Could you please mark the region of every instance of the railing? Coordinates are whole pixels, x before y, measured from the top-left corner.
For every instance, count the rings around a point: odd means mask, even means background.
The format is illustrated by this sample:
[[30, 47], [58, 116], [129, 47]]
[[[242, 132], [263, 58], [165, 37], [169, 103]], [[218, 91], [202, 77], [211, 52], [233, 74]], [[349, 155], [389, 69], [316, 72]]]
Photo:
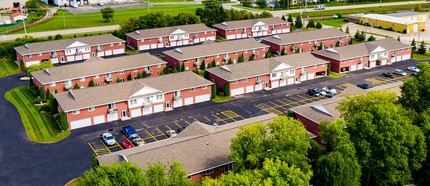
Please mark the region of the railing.
[[65, 84], [64, 87], [67, 91], [68, 90], [73, 88], [73, 84]]
[[116, 112], [119, 110], [115, 107], [111, 108], [108, 109], [109, 114], [111, 114]]
[[175, 101], [180, 100], [182, 99], [182, 95], [174, 95], [174, 99]]
[[106, 77], [105, 80], [107, 82], [112, 82], [113, 81], [113, 77]]
[[152, 102], [143, 102], [143, 107], [146, 108], [151, 107], [152, 106]]

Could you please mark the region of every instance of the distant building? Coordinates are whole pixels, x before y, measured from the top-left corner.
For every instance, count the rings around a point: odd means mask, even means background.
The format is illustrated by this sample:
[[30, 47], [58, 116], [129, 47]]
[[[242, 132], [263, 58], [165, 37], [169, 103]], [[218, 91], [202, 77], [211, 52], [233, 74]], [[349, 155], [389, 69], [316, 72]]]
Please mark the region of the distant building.
[[14, 7], [14, 3], [18, 3], [17, 2], [21, 5], [20, 6], [25, 5], [25, 2], [28, 0], [0, 0], [0, 9], [5, 9], [12, 8]]
[[427, 13], [409, 12], [398, 12], [400, 13], [386, 14], [366, 14], [368, 13], [351, 14], [346, 16], [352, 22], [364, 25], [368, 25], [377, 28], [394, 30], [395, 32], [410, 33], [425, 30], [425, 23], [428, 17]]
[[9, 16], [0, 16], [0, 25], [6, 25], [14, 23], [13, 22], [11, 17]]
[[27, 19], [27, 15], [22, 13], [15, 13], [9, 16], [13, 19], [14, 22], [26, 20]]

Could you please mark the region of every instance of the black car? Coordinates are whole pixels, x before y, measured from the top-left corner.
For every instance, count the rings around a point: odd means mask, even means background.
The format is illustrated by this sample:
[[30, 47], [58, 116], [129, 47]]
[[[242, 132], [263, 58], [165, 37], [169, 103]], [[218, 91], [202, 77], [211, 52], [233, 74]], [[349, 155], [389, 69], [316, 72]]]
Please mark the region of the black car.
[[381, 76], [389, 78], [394, 78], [395, 77], [393, 73], [389, 72], [385, 72], [381, 74], [383, 75]]
[[331, 92], [327, 92], [326, 97], [328, 98], [332, 98], [332, 97], [336, 96], [336, 94]]
[[308, 95], [313, 96], [320, 96], [320, 90], [318, 89], [309, 89], [307, 92]]
[[363, 89], [367, 89], [371, 88], [371, 86], [367, 84], [359, 84], [356, 86]]

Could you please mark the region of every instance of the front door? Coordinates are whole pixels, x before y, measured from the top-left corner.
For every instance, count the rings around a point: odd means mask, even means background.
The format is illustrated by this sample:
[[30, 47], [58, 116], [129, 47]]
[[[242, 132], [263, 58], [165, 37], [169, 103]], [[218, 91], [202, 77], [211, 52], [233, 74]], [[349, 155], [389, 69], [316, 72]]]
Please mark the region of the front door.
[[169, 101], [167, 102], [166, 103], [166, 108], [171, 108], [171, 102]]
[[269, 83], [267, 82], [265, 82], [265, 88], [269, 88]]
[[123, 110], [122, 112], [121, 110], [121, 116], [122, 118], [127, 117], [128, 117], [128, 113], [127, 110]]

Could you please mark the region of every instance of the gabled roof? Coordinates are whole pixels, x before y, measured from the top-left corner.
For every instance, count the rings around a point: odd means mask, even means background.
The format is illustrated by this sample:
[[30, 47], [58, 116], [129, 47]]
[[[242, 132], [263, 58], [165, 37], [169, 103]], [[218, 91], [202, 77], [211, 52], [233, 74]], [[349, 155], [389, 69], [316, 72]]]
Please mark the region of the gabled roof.
[[222, 23], [213, 25], [213, 27], [214, 27], [226, 30], [230, 29], [234, 29], [249, 28], [256, 24], [257, 23], [261, 22], [266, 24], [269, 25], [288, 24], [290, 23], [286, 21], [284, 21], [279, 17], [272, 17], [270, 18], [253, 19], [234, 21], [224, 22]]
[[96, 57], [92, 57], [86, 60], [85, 62], [50, 68], [48, 69], [50, 73], [49, 74], [42, 70], [30, 73], [43, 85], [48, 84], [54, 82], [64, 81], [84, 77], [86, 77], [127, 70], [146, 67], [147, 66], [152, 66], [160, 64], [165, 64], [168, 63], [158, 58], [147, 53], [143, 54], [129, 55], [113, 58], [105, 59], [101, 59]]
[[[315, 65], [322, 64], [330, 62], [315, 57], [309, 53], [298, 53], [300, 54], [288, 55], [279, 57], [264, 59], [263, 60], [251, 61], [229, 65], [213, 68], [205, 69], [209, 72], [225, 80], [230, 81], [246, 78], [269, 74], [274, 71], [277, 67], [281, 65], [285, 65], [291, 67], [291, 69], [296, 69]], [[225, 70], [226, 66], [230, 71]]]
[[115, 83], [110, 85], [73, 90], [72, 93], [66, 92], [55, 94], [55, 97], [61, 107], [65, 112], [69, 112], [73, 110], [87, 108], [93, 106], [105, 105], [110, 103], [114, 103], [130, 99], [135, 93], [147, 87], [153, 90], [159, 90], [152, 94], [155, 94], [172, 92], [174, 91], [188, 89], [196, 87], [212, 85], [213, 83], [192, 72], [180, 72], [182, 73], [177, 73], [155, 77], [147, 78], [119, 83]]
[[249, 50], [261, 48], [268, 48], [269, 46], [258, 42], [252, 38], [248, 38], [246, 39], [236, 40], [224, 42], [215, 42], [209, 41], [209, 43], [200, 45], [181, 47], [180, 51], [174, 50], [170, 50], [163, 52], [164, 54], [174, 58], [178, 60], [182, 60], [191, 59], [209, 56], [218, 55], [216, 54], [222, 55], [226, 53], [232, 53], [230, 52]]
[[305, 42], [319, 40], [327, 39], [332, 38], [346, 37], [350, 37], [350, 35], [339, 30], [340, 29], [334, 28], [327, 28], [325, 29], [321, 29], [309, 31], [296, 31], [289, 33], [282, 34], [270, 36], [271, 37], [266, 37], [262, 40], [265, 40], [279, 45], [286, 44]]
[[189, 34], [202, 32], [209, 31], [217, 31], [208, 27], [205, 24], [201, 23], [203, 24], [196, 24], [186, 25], [167, 27], [148, 29], [138, 30], [134, 32], [128, 33], [126, 35], [135, 39], [158, 38], [156, 37], [168, 36], [179, 29], [188, 32]]
[[343, 60], [355, 58], [370, 55], [374, 50], [379, 49], [384, 49], [388, 51], [392, 51], [394, 50], [410, 48], [411, 46], [402, 43], [392, 38], [389, 38], [385, 39], [377, 40], [375, 41], [362, 43], [345, 46], [337, 47], [330, 49], [321, 50], [312, 52], [315, 54], [321, 55], [329, 58], [339, 60]]
[[107, 34], [105, 35], [101, 35], [91, 36], [79, 38], [73, 38], [58, 40], [40, 42], [32, 43], [28, 43], [23, 46], [15, 47], [15, 50], [22, 55], [26, 55], [30, 54], [48, 52], [54, 51], [63, 50], [70, 45], [76, 42], [77, 41], [85, 44], [89, 46], [101, 45], [113, 43], [120, 43], [118, 42], [124, 43], [125, 41], [112, 35], [113, 34]]

